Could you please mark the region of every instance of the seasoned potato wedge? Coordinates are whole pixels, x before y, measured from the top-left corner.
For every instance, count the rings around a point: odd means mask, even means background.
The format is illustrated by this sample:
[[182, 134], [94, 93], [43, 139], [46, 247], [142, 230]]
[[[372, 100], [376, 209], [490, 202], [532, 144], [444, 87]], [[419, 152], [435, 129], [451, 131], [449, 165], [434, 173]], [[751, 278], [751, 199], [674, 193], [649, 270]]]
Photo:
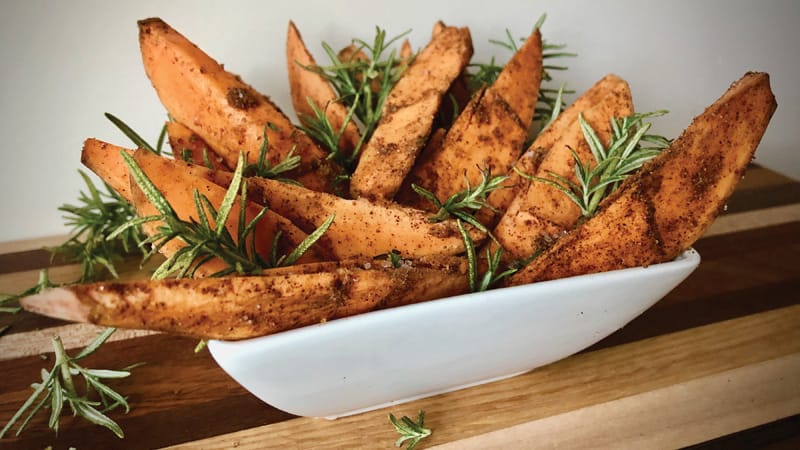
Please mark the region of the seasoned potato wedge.
[[737, 182], [743, 177], [777, 104], [766, 73], [747, 73], [730, 87], [727, 92], [695, 119], [687, 129], [665, 150], [622, 184], [616, 191], [601, 203], [599, 212], [579, 227], [557, 241], [555, 245], [511, 278], [509, 284], [514, 285], [591, 273], [652, 264], [672, 260], [698, 239], [723, 209]]
[[[411, 258], [438, 255], [456, 255], [465, 252], [463, 240], [454, 221], [450, 220], [436, 223], [429, 222], [427, 213], [388, 202], [372, 202], [365, 199], [350, 200], [263, 178], [253, 177], [248, 179], [248, 190], [251, 200], [269, 207], [273, 211], [290, 220], [302, 229], [309, 233], [319, 226], [331, 215], [335, 215], [335, 220], [318, 242], [318, 246], [337, 259], [377, 256], [395, 250], [404, 257]], [[226, 187], [231, 177], [229, 173], [207, 171], [200, 167], [194, 167], [192, 172]], [[475, 229], [469, 229], [471, 239], [477, 243], [482, 242], [486, 235]], [[364, 230], [363, 234], [353, 230]]]
[[[555, 120], [540, 132], [528, 149], [515, 164], [516, 169], [525, 174], [536, 174], [543, 157], [553, 146], [570, 128], [574, 128], [578, 120], [578, 114], [597, 104], [604, 98], [626, 82], [614, 74], [608, 74], [584, 93], [571, 105], [559, 114]], [[490, 203], [501, 213], [505, 212], [512, 201], [518, 193], [526, 190], [531, 182], [520, 176], [516, 171], [511, 171], [504, 189], [493, 191], [490, 195]]]
[[[566, 231], [574, 227], [580, 216], [580, 209], [569, 198], [556, 188], [541, 182], [531, 182], [526, 189], [519, 192], [495, 227], [493, 233], [505, 250], [506, 258], [511, 259], [527, 258], [558, 238]], [[593, 157], [577, 120], [577, 112], [572, 111], [576, 118], [563, 132], [542, 158], [535, 173], [537, 177], [547, 178], [551, 172], [577, 182], [574, 170], [575, 160], [569, 149], [573, 149], [583, 161], [593, 161]], [[610, 141], [611, 131], [611, 118], [628, 116], [634, 112], [630, 91], [626, 82], [615, 77], [614, 82], [603, 97], [589, 105], [583, 102], [575, 102], [579, 106], [588, 105], [587, 109], [580, 111], [605, 145]]]
[[404, 260], [398, 268], [385, 260], [369, 260], [337, 263], [333, 268], [328, 264], [314, 265], [306, 272], [302, 271], [303, 265], [292, 267], [288, 275], [282, 268], [259, 276], [85, 284], [51, 289], [21, 300], [21, 304], [30, 311], [63, 319], [118, 327], [155, 330], [201, 338], [234, 340], [266, 335], [290, 329], [375, 310], [460, 294], [468, 291], [465, 261], [461, 258], [438, 258], [431, 260]]
[[432, 38], [431, 42], [420, 52], [389, 94], [382, 110], [381, 118], [372, 136], [363, 149], [357, 166], [350, 183], [350, 191], [353, 198], [392, 199], [410, 170], [419, 152], [425, 144], [430, 133], [434, 117], [440, 105], [442, 97], [454, 80], [463, 70], [472, 54], [472, 47], [469, 32], [466, 28], [447, 27]]
[[[151, 180], [182, 220], [199, 221], [198, 213], [193, 196], [195, 190], [206, 196], [213, 205], [220, 205], [227, 190], [203, 178], [194, 176], [190, 171], [190, 165], [182, 161], [167, 159], [145, 150], [140, 149], [133, 152], [133, 156], [143, 173]], [[258, 222], [254, 233], [256, 251], [267, 261], [277, 232], [281, 232], [281, 238], [278, 243], [279, 254], [288, 254], [308, 235], [285, 218], [269, 209]], [[158, 215], [157, 209], [153, 206], [136, 185], [132, 182], [131, 188], [133, 203], [140, 217]], [[235, 202], [225, 226], [236, 241], [239, 224], [239, 202]], [[247, 202], [245, 216], [246, 222], [250, 222], [263, 208], [254, 202]], [[185, 244], [178, 240], [174, 240], [162, 248], [162, 254], [168, 257]], [[317, 248], [313, 248], [301, 258], [302, 262], [308, 262], [326, 259], [320, 255]], [[201, 267], [198, 275], [208, 275], [221, 269], [219, 262]], [[161, 222], [150, 222], [143, 225], [145, 232], [152, 235]], [[213, 227], [213, 219], [209, 218]]]
[[331, 180], [341, 171], [334, 164], [326, 159], [326, 154], [304, 134], [299, 132], [284, 114], [265, 96], [257, 92], [235, 75], [226, 71], [220, 64], [159, 18], [139, 21], [140, 46], [145, 70], [166, 109], [175, 120], [184, 124], [201, 137], [217, 151], [229, 167], [234, 167], [241, 150], [245, 153], [248, 162], [253, 163], [258, 159], [265, 131], [268, 139], [268, 158], [271, 164], [280, 163], [294, 148], [294, 154], [301, 157], [301, 166], [290, 174], [310, 189], [328, 191], [332, 188]]
[[130, 186], [130, 181], [128, 169], [119, 153], [126, 150], [132, 154], [133, 150], [126, 149], [99, 140], [94, 138], [90, 138], [85, 140], [82, 150], [81, 157], [81, 162], [130, 203], [133, 202]]
[[429, 203], [417, 196], [411, 187], [412, 183], [423, 187], [434, 193], [440, 199], [445, 199], [465, 188], [465, 176], [472, 186], [481, 182], [481, 169], [489, 168], [493, 175], [504, 175], [508, 173], [521, 154], [533, 116], [542, 74], [541, 34], [536, 30], [507, 64], [493, 85], [475, 94], [466, 108], [456, 119], [438, 150], [427, 154], [414, 167], [406, 179], [398, 196], [398, 201], [418, 208], [427, 207]]
[[[314, 66], [316, 62], [304, 43], [301, 36], [294, 23], [290, 20], [288, 28], [286, 43], [286, 52], [290, 91], [294, 108], [297, 115], [301, 122], [307, 117], [314, 117], [315, 113], [309, 103], [313, 102], [319, 109], [323, 111], [335, 130], [339, 130], [344, 123], [347, 115], [347, 108], [341, 103], [336, 101], [338, 97], [330, 83], [323, 77], [316, 73], [305, 68], [304, 66]], [[349, 152], [355, 148], [360, 138], [360, 134], [354, 122], [349, 122], [345, 128], [339, 143], [340, 151]]]

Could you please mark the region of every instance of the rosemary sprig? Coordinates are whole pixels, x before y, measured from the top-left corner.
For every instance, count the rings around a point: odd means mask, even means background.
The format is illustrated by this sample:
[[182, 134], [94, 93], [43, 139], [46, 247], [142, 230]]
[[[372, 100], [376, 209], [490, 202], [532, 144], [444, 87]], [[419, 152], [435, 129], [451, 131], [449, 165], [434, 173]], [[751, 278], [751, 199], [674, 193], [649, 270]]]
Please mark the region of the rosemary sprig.
[[[281, 130], [273, 124], [268, 122], [264, 127], [261, 146], [259, 150], [259, 156], [257, 162], [252, 164], [247, 165], [244, 169], [244, 176], [257, 176], [297, 185], [301, 185], [297, 181], [283, 176], [283, 174], [292, 170], [300, 166], [301, 158], [299, 155], [294, 155], [294, 148], [292, 148], [283, 160], [272, 166], [267, 158], [269, 147], [267, 132], [267, 128], [277, 131]], [[207, 156], [204, 152], [205, 159], [208, 160]]]
[[103, 268], [114, 277], [118, 276], [114, 262], [134, 254], [141, 253], [140, 245], [146, 237], [140, 226], [130, 227], [123, 233], [116, 235], [114, 239], [106, 239], [111, 232], [136, 217], [135, 209], [115, 191], [104, 183], [105, 191], [99, 190], [85, 173], [79, 170], [88, 190], [80, 192], [79, 205], [64, 204], [58, 209], [68, 214], [64, 216], [66, 225], [72, 227], [72, 231], [68, 239], [59, 246], [51, 249], [52, 255], [62, 254], [81, 264], [81, 274], [78, 282], [95, 281], [101, 274], [97, 268]]
[[[153, 278], [159, 279], [171, 276], [192, 277], [198, 268], [215, 257], [227, 264], [226, 268], [211, 275], [213, 276], [259, 274], [266, 268], [292, 264], [316, 242], [333, 222], [333, 216], [301, 242], [295, 250], [285, 257], [277, 255], [280, 232], [274, 237], [270, 260], [265, 260], [255, 251], [255, 226], [268, 210], [265, 206], [251, 221], [246, 222], [247, 184], [243, 177], [244, 157], [240, 155], [232, 181], [218, 209], [213, 206], [208, 198], [195, 190], [193, 194], [198, 220], [185, 221], [180, 218], [166, 199], [129, 154], [122, 152], [122, 156], [129, 168], [131, 177], [160, 214], [133, 219], [115, 230], [108, 238], [112, 239], [130, 227], [156, 221], [160, 222], [157, 232], [143, 242], [151, 245], [150, 256], [174, 239], [180, 239], [186, 244], [160, 265], [153, 274]], [[237, 239], [228, 231], [226, 225], [237, 197], [240, 203]]]
[[[660, 110], [655, 112], [634, 114], [620, 119], [611, 118], [612, 137], [608, 147], [604, 146], [594, 130], [579, 113], [579, 121], [585, 139], [588, 144], [594, 158], [594, 162], [588, 161], [584, 162], [573, 149], [569, 149], [575, 161], [575, 172], [578, 183], [552, 172], [548, 173], [549, 178], [535, 177], [515, 169], [520, 175], [530, 180], [545, 183], [561, 191], [580, 207], [583, 218], [593, 217], [601, 201], [617, 188], [622, 181], [669, 145], [670, 141], [662, 136], [645, 134], [651, 128], [651, 123], [642, 122], [644, 119], [664, 115], [668, 111]], [[642, 143], [652, 144], [645, 148]]]
[[139, 148], [145, 149], [157, 154], [162, 155], [163, 147], [166, 135], [166, 123], [162, 128], [158, 137], [157, 144], [155, 147], [151, 145], [146, 141], [136, 132], [122, 120], [110, 113], [104, 113], [105, 117], [110, 121]]
[[[125, 436], [119, 425], [103, 413], [122, 406], [127, 414], [129, 407], [127, 399], [100, 380], [124, 378], [130, 375], [130, 368], [119, 370], [101, 370], [84, 368], [76, 362], [95, 352], [114, 332], [115, 328], [108, 328], [91, 343], [75, 356], [67, 355], [59, 336], [53, 337], [52, 342], [55, 354], [55, 363], [50, 371], [42, 370], [42, 382], [32, 384], [33, 392], [0, 432], [1, 439], [25, 413], [30, 409], [15, 433], [19, 435], [37, 412], [44, 408], [50, 408], [49, 427], [57, 432], [59, 428], [59, 419], [66, 402], [73, 414], [107, 428], [120, 438]], [[83, 377], [84, 385], [81, 395], [73, 377]], [[94, 391], [99, 400], [90, 399]]]
[[[544, 86], [540, 88], [533, 121], [540, 124], [539, 132], [557, 116], [564, 104], [563, 99], [563, 93], [574, 93], [574, 91], [565, 89], [563, 83], [560, 89], [549, 88]], [[467, 66], [475, 70], [468, 78], [468, 88], [474, 92], [484, 86], [489, 86], [495, 82], [504, 66], [497, 63], [493, 55], [488, 63], [471, 63]], [[543, 39], [542, 44], [542, 57], [545, 61], [557, 58], [576, 57], [577, 53], [562, 51], [566, 48], [566, 44], [552, 44]], [[506, 40], [489, 39], [490, 43], [500, 46], [513, 53], [519, 50], [516, 42], [524, 42], [527, 38], [523, 37], [515, 40], [509, 30], [506, 28]], [[568, 66], [549, 64], [543, 64], [542, 83], [555, 81], [551, 71], [562, 71], [567, 70]], [[547, 14], [542, 14], [534, 26], [533, 30], [541, 29]]]
[[501, 268], [503, 249], [499, 244], [494, 252], [487, 248], [485, 257], [487, 262], [485, 271], [481, 275], [479, 267], [480, 267], [474, 243], [469, 234], [463, 225], [462, 220], [457, 220], [457, 225], [465, 245], [465, 249], [468, 265], [468, 273], [470, 292], [482, 292], [490, 289], [497, 285], [501, 280], [514, 274], [531, 261], [538, 255], [533, 256], [525, 260], [517, 261], [513, 262], [503, 269]]
[[424, 411], [420, 409], [416, 423], [406, 415], [398, 420], [391, 412], [387, 418], [401, 436], [395, 441], [395, 446], [400, 447], [408, 440], [407, 450], [413, 450], [420, 441], [432, 434], [432, 430], [424, 427]]
[[505, 175], [492, 176], [490, 167], [479, 169], [481, 174], [481, 182], [475, 186], [471, 186], [468, 178], [465, 173], [465, 189], [450, 196], [445, 202], [441, 202], [434, 193], [422, 187], [412, 183], [411, 188], [424, 198], [432, 202], [438, 208], [437, 213], [429, 218], [429, 222], [440, 222], [450, 217], [455, 217], [467, 223], [484, 232], [489, 231], [474, 215], [477, 211], [484, 207], [495, 210], [487, 201], [488, 194], [503, 187], [503, 182], [509, 177]]
[[[368, 59], [352, 58], [343, 62], [330, 45], [323, 41], [322, 46], [330, 60], [330, 66], [302, 66], [306, 69], [317, 73], [330, 82], [338, 96], [338, 100], [348, 108], [348, 114], [341, 129], [335, 129], [329, 122], [319, 105], [312, 105], [315, 115], [300, 117], [305, 126], [300, 128], [330, 150], [330, 158], [340, 164], [349, 175], [354, 170], [362, 145], [368, 141], [379, 121], [384, 103], [389, 93], [407, 67], [408, 62], [397, 58], [395, 50], [389, 48], [400, 39], [408, 34], [410, 30], [388, 39], [385, 29], [376, 27], [376, 34], [371, 44], [361, 39], [353, 39], [353, 44], [357, 46], [355, 54], [366, 50]], [[339, 147], [339, 141], [344, 128], [351, 120], [358, 127], [361, 135], [355, 149], [351, 152], [343, 152]]]

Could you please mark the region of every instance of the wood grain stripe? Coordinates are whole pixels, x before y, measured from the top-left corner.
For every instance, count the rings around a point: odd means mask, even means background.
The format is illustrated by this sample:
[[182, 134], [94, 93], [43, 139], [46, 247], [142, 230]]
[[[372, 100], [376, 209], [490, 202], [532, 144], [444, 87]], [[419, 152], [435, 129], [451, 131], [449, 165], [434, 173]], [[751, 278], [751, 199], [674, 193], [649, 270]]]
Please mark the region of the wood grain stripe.
[[718, 217], [712, 225], [706, 232], [703, 237], [707, 237], [775, 225], [793, 222], [800, 222], [800, 203], [793, 204], [725, 215]]
[[[644, 393], [562, 414], [442, 445], [430, 447], [443, 450], [456, 449], [559, 448], [605, 448], [628, 449], [657, 448], [678, 448], [722, 436], [733, 430], [750, 428], [782, 418], [800, 409], [800, 360], [800, 354], [793, 354], [781, 358], [723, 372]], [[721, 400], [713, 402], [697, 401], [709, 397]], [[582, 426], [587, 423], [604, 424], [597, 427]], [[658, 411], [658, 417], [654, 420], [652, 411]]]
[[[85, 346], [107, 328], [89, 324], [70, 324], [52, 327], [42, 330], [36, 330], [23, 333], [10, 334], [0, 337], [0, 361], [52, 352], [51, 337], [59, 335], [65, 348], [69, 350]], [[111, 342], [145, 336], [156, 333], [148, 330], [125, 330], [119, 329], [106, 341]]]

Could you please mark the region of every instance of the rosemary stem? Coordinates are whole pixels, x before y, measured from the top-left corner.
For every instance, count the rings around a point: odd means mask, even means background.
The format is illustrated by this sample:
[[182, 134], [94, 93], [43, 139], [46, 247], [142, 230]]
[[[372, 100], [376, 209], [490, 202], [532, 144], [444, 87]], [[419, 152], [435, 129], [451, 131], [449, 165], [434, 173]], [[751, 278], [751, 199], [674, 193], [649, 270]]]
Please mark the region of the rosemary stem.
[[61, 370], [62, 379], [65, 387], [68, 392], [72, 393], [76, 392], [69, 366], [69, 356], [67, 355], [62, 343], [60, 336], [54, 336], [52, 339], [56, 360], [56, 366], [60, 366]]

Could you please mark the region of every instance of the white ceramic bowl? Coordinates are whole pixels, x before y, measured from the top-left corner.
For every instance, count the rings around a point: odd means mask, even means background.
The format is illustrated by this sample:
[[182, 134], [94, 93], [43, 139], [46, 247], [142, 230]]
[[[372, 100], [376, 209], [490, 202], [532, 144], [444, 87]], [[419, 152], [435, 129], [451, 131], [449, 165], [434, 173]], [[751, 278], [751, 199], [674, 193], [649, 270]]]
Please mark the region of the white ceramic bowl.
[[625, 325], [655, 303], [686, 278], [700, 263], [700, 254], [690, 249], [674, 261], [643, 268], [634, 268], [459, 296], [373, 312], [258, 338], [234, 342], [210, 341], [208, 346], [217, 363], [240, 384], [266, 403], [295, 415], [334, 418], [513, 376], [569, 356], [593, 344]]

